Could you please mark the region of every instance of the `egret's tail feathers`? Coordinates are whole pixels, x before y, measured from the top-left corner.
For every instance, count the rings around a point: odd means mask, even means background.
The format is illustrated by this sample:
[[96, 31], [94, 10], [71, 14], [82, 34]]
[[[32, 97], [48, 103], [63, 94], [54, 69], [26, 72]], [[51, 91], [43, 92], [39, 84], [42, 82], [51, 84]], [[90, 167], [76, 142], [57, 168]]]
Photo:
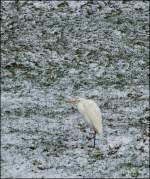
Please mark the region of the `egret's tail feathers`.
[[103, 130], [102, 127], [100, 127], [96, 129], [95, 127], [95, 129], [97, 133], [97, 134], [102, 135], [103, 134]]

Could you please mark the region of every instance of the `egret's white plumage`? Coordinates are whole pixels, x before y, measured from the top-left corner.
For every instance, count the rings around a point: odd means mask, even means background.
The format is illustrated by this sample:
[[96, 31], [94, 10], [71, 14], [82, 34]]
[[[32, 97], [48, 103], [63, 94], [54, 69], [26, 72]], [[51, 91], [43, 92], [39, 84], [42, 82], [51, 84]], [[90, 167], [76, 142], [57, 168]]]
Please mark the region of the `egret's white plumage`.
[[66, 102], [68, 103], [77, 104], [77, 107], [79, 111], [84, 117], [85, 119], [88, 123], [90, 127], [94, 129], [94, 148], [95, 146], [95, 141], [96, 133], [101, 134], [102, 134], [103, 129], [102, 126], [102, 117], [100, 109], [96, 103], [92, 100], [88, 99], [81, 98], [74, 100], [67, 100]]
[[98, 134], [102, 134], [102, 117], [100, 109], [96, 103], [92, 100], [81, 98], [80, 98], [78, 103], [77, 104], [78, 109], [79, 111], [84, 117], [90, 126], [90, 127], [94, 128], [94, 129]]

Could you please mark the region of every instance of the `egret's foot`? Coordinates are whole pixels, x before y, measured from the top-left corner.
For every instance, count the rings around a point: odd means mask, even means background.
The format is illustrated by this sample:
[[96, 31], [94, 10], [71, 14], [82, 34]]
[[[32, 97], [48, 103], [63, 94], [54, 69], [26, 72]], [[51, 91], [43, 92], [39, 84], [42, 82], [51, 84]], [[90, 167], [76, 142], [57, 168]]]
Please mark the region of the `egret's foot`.
[[93, 139], [93, 137], [86, 136], [86, 137], [88, 141]]

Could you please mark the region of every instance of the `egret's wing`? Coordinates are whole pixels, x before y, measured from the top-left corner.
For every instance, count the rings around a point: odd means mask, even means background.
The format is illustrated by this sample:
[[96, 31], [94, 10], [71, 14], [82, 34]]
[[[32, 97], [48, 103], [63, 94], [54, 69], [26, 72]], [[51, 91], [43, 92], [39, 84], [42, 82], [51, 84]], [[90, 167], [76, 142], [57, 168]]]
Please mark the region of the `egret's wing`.
[[90, 121], [90, 122], [95, 129], [99, 134], [102, 133], [102, 119], [101, 112], [99, 108], [95, 102], [90, 100], [87, 100], [86, 104], [85, 102], [84, 105], [86, 111], [86, 115]]

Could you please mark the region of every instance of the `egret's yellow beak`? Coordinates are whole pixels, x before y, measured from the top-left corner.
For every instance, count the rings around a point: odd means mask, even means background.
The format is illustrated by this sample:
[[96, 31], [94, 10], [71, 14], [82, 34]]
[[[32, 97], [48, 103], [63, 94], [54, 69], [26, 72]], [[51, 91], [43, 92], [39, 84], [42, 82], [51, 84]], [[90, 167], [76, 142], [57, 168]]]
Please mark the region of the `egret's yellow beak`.
[[74, 100], [68, 100], [64, 101], [67, 103], [76, 104], [80, 101], [76, 99], [72, 99]]

